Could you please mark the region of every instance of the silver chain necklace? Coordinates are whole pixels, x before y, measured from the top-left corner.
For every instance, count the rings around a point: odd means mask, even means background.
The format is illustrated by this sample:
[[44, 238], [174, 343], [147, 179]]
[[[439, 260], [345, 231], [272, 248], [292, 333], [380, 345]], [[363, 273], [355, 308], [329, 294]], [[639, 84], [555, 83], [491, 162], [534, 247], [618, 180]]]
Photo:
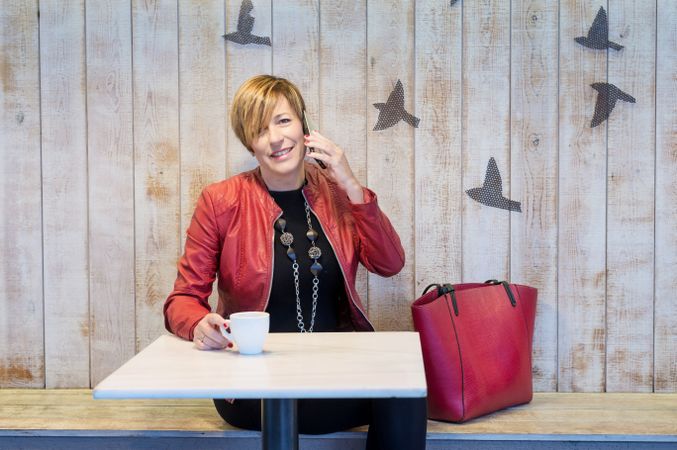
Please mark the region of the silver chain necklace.
[[299, 279], [299, 265], [297, 261], [297, 257], [293, 247], [294, 238], [291, 233], [286, 231], [286, 220], [282, 217], [278, 218], [274, 226], [281, 232], [280, 240], [283, 245], [287, 247], [287, 255], [292, 262], [293, 273], [296, 297], [297, 327], [301, 333], [309, 332], [313, 332], [316, 314], [319, 286], [318, 274], [322, 271], [322, 266], [318, 261], [322, 254], [321, 249], [314, 244], [320, 235], [313, 228], [310, 213], [310, 209], [307, 201], [304, 201], [308, 230], [306, 236], [311, 243], [311, 247], [308, 251], [308, 255], [313, 261], [310, 270], [313, 275], [312, 302], [312, 309], [310, 327], [306, 330], [303, 318], [300, 300]]

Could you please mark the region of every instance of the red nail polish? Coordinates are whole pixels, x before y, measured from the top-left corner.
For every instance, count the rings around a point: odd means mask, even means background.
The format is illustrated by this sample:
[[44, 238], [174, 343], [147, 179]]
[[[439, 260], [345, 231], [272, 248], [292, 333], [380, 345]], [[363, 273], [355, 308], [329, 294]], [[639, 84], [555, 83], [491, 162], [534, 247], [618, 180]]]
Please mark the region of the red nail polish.
[[232, 348], [233, 346], [233, 345], [230, 341], [227, 346], [228, 348]]

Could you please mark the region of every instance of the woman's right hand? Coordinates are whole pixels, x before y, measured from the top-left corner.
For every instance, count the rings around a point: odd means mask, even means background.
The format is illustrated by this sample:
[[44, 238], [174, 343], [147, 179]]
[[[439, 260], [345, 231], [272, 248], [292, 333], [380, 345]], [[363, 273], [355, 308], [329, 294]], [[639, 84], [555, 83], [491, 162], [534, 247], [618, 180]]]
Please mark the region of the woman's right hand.
[[207, 313], [198, 323], [195, 327], [193, 333], [193, 341], [198, 349], [203, 350], [208, 350], [228, 348], [232, 347], [233, 345], [229, 340], [224, 337], [220, 330], [221, 326], [227, 327], [227, 321], [217, 313]]

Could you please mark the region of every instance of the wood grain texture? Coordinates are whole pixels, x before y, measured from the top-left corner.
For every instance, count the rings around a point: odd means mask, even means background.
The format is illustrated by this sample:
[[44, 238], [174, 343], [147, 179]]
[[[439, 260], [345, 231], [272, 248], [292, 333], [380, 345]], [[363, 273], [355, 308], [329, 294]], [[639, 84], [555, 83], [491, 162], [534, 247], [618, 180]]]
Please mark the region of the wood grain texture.
[[462, 69], [462, 4], [451, 6], [447, 3], [434, 1], [418, 1], [416, 5], [415, 44], [415, 102], [421, 123], [415, 133], [415, 255], [415, 295], [418, 296], [427, 285], [433, 283], [459, 283], [462, 278], [462, 208], [464, 193], [462, 183]]
[[413, 329], [409, 305], [414, 299], [414, 156], [411, 149], [414, 145], [414, 128], [403, 121], [381, 131], [373, 131], [379, 116], [379, 110], [374, 107], [373, 103], [385, 103], [399, 79], [402, 83], [404, 91], [404, 109], [416, 117], [417, 108], [414, 102], [415, 84], [414, 71], [411, 62], [414, 56], [414, 2], [408, 0], [391, 4], [373, 3], [368, 4], [367, 56], [368, 60], [367, 93], [367, 176], [369, 186], [379, 197], [379, 204], [392, 223], [400, 238], [406, 254], [405, 266], [399, 274], [389, 279], [383, 279], [375, 275], [370, 276], [368, 284], [369, 305], [368, 312], [371, 320], [378, 330], [404, 330]]
[[90, 344], [88, 258], [87, 125], [86, 114], [85, 41], [84, 29], [85, 21], [84, 1], [67, 2], [42, 2], [40, 10], [40, 58], [42, 129], [42, 169], [44, 250], [45, 316], [45, 364], [46, 388], [88, 387], [90, 366], [89, 348]]
[[674, 436], [677, 432], [677, 394], [565, 393], [535, 393], [532, 403], [507, 409], [460, 425], [429, 421], [428, 433], [483, 434], [494, 434], [568, 435], [578, 437], [587, 436], [596, 440], [621, 440], [617, 438], [633, 436], [638, 440], [643, 436]]
[[634, 391], [649, 392], [653, 390], [654, 272], [654, 201], [655, 143], [655, 76], [656, 2], [637, 2], [630, 0], [609, 0], [609, 39], [625, 46], [620, 52], [609, 52], [608, 69], [608, 82], [637, 99], [635, 104], [618, 101], [608, 120], [607, 219], [607, 325], [606, 390], [623, 392]]
[[[463, 135], [462, 161], [464, 190], [482, 186], [490, 157], [495, 158], [502, 180], [504, 197], [511, 198], [510, 144], [510, 3], [497, 0], [484, 0], [463, 3], [463, 106], [462, 113]], [[462, 243], [463, 281], [474, 282], [495, 279], [506, 280], [509, 275], [510, 230], [511, 213], [503, 209], [489, 207], [463, 195], [463, 239]]]
[[183, 429], [195, 431], [209, 431], [234, 429], [219, 416], [212, 401], [207, 399], [155, 400], [128, 400], [123, 402], [115, 400], [95, 400], [92, 396], [92, 391], [87, 389], [31, 390], [8, 389], [0, 391], [3, 413], [0, 417], [0, 429], [45, 430], [171, 430]]
[[[674, 436], [677, 432], [677, 394], [594, 394], [536, 393], [530, 404], [512, 408], [462, 424], [428, 421], [429, 438], [439, 439], [442, 434], [466, 435], [477, 434], [488, 436], [523, 434], [589, 436], [599, 439], [608, 436]], [[155, 431], [183, 430], [183, 432], [214, 433], [237, 431], [239, 436], [249, 432], [232, 427], [220, 418], [211, 401], [206, 399], [109, 400], [93, 400], [91, 390], [33, 390], [5, 389], [0, 392], [0, 401], [6, 414], [0, 415], [0, 434], [19, 430], [28, 435], [38, 435], [59, 430], [72, 430], [73, 434], [87, 431], [101, 433], [120, 430]], [[351, 430], [366, 431], [366, 426]]]
[[[320, 131], [344, 150], [352, 170], [362, 185], [367, 186], [367, 104], [365, 97], [367, 80], [366, 61], [367, 48], [366, 44], [367, 10], [366, 0], [339, 0], [332, 2], [324, 2], [320, 4], [319, 78], [319, 94], [320, 110], [316, 125], [320, 127]], [[360, 265], [357, 276], [356, 287], [365, 307], [368, 308], [368, 277], [366, 269]]]
[[134, 265], [134, 168], [133, 143], [131, 17], [129, 4], [112, 1], [104, 1], [86, 5], [87, 105], [89, 189], [90, 336], [91, 382], [93, 386], [135, 354]]
[[178, 21], [176, 0], [133, 0], [132, 5], [134, 65], [133, 72], [134, 105], [135, 194], [136, 352], [144, 348], [165, 331], [162, 310], [165, 299], [176, 277], [176, 263], [181, 250], [179, 168], [178, 41]]
[[226, 116], [225, 85], [225, 43], [222, 37], [225, 29], [224, 18], [224, 3], [215, 0], [205, 1], [178, 1], [179, 17], [179, 110], [180, 124], [181, 220], [182, 242], [191, 219], [197, 199], [205, 186], [225, 178], [226, 157], [225, 148], [225, 120]]
[[319, 0], [287, 0], [283, 2], [273, 2], [272, 9], [272, 18], [274, 26], [272, 28], [273, 38], [272, 69], [274, 74], [288, 79], [298, 87], [305, 101], [308, 114], [315, 118], [319, 117]]
[[[168, 335], [163, 335], [97, 386], [92, 393], [96, 399], [175, 398], [232, 398], [236, 399], [257, 398], [367, 398], [380, 397], [421, 398], [426, 396], [426, 382], [418, 334], [410, 332], [370, 333], [342, 333], [338, 332], [306, 333], [270, 333], [265, 340], [263, 353], [256, 356], [243, 356], [235, 349], [231, 351], [198, 351], [192, 342]], [[383, 376], [394, 373], [398, 376]]]
[[[225, 179], [226, 163], [226, 124], [225, 73], [225, 42], [222, 36], [225, 30], [225, 14], [223, 1], [209, 0], [178, 1], [179, 19], [179, 92], [180, 194], [180, 225], [182, 246], [199, 195], [208, 184]], [[214, 310], [218, 298], [215, 283], [209, 301]]]
[[658, 392], [677, 392], [677, 303], [675, 299], [677, 295], [677, 236], [675, 225], [677, 219], [677, 188], [675, 184], [677, 177], [677, 81], [677, 17], [677, 3], [667, 0], [658, 0], [657, 5], [656, 102], [656, 151], [655, 234], [655, 292], [654, 357], [655, 361], [654, 390]]
[[573, 38], [586, 35], [599, 9], [599, 2], [588, 0], [561, 0], [560, 5], [559, 121], [559, 192], [558, 215], [559, 220], [558, 249], [558, 327], [559, 391], [605, 391], [606, 315], [606, 270], [605, 237], [606, 215], [606, 122], [594, 128], [590, 128], [596, 96], [589, 84], [606, 81], [607, 59], [605, 51], [588, 49], [575, 42]]
[[521, 202], [522, 213], [511, 214], [511, 235], [510, 278], [513, 282], [526, 284], [538, 288], [538, 304], [534, 335], [532, 364], [534, 376], [534, 390], [551, 391], [557, 388], [557, 206], [558, 174], [557, 170], [558, 140], [557, 128], [558, 122], [557, 97], [558, 12], [557, 3], [545, 0], [514, 0], [512, 10], [511, 40], [511, 198]]
[[[380, 205], [393, 221], [406, 249], [407, 264], [401, 274], [389, 280], [360, 273], [357, 286], [378, 329], [411, 329], [409, 304], [427, 283], [504, 277], [536, 286], [540, 292], [533, 354], [535, 389], [569, 391], [640, 390], [677, 391], [677, 189], [677, 66], [677, 3], [673, 1], [510, 0], [388, 2], [297, 0], [289, 1], [253, 0], [254, 34], [271, 38], [272, 46], [226, 42], [222, 35], [236, 30], [242, 0], [157, 0], [101, 1], [5, 0], [0, 11], [0, 257], [0, 387], [85, 387], [104, 376], [162, 332], [161, 304], [174, 283], [175, 265], [198, 194], [207, 184], [257, 166], [230, 129], [228, 110], [235, 90], [254, 73], [285, 75], [301, 87], [317, 127], [345, 149], [357, 178], [377, 192]], [[475, 203], [464, 190], [482, 185], [489, 157], [496, 157], [505, 196], [522, 202], [523, 213], [511, 213]], [[379, 113], [372, 103], [385, 102], [399, 78], [403, 82], [406, 110], [420, 118], [418, 130], [403, 122], [381, 131], [373, 131]], [[590, 129], [597, 95], [591, 83], [608, 81], [638, 99], [634, 104], [618, 101], [609, 121]], [[601, 6], [608, 12], [610, 39], [625, 46], [621, 51], [587, 49], [573, 40], [587, 34]]]
[[[240, 142], [237, 138], [230, 125], [229, 113], [234, 95], [239, 86], [250, 77], [260, 74], [270, 74], [272, 70], [272, 47], [264, 45], [256, 45], [252, 44], [244, 45], [226, 41], [225, 45], [226, 59], [226, 98], [228, 106], [226, 113], [227, 163], [226, 175], [231, 176], [244, 171], [252, 169], [258, 165], [256, 160]], [[251, 14], [254, 18], [254, 27], [252, 33], [258, 36], [271, 37], [272, 31], [272, 9], [270, 0], [254, 0]], [[230, 33], [236, 30], [242, 0], [226, 0], [226, 32]]]
[[41, 182], [39, 45], [37, 1], [27, 2], [9, 2], [0, 8], [0, 140], [0, 234], [0, 294], [0, 387], [43, 387], [45, 382], [44, 365], [43, 283], [41, 193]]

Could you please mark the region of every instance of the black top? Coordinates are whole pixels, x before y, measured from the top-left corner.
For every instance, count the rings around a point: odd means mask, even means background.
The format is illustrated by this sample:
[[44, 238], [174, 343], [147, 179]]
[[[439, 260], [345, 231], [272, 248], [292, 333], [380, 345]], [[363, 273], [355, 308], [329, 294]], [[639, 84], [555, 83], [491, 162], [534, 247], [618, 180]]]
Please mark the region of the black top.
[[[309, 329], [311, 324], [313, 275], [309, 269], [313, 261], [307, 254], [311, 246], [307, 236], [308, 226], [302, 189], [290, 191], [270, 191], [271, 196], [283, 211], [283, 217], [286, 221], [286, 231], [291, 233], [294, 238], [293, 245], [299, 266], [299, 295], [305, 329]], [[315, 245], [321, 249], [322, 254], [318, 261], [324, 268], [319, 275], [319, 286], [316, 316], [313, 331], [338, 331], [341, 299], [344, 295], [343, 277], [335, 255], [316, 217], [311, 211], [310, 215], [313, 228], [319, 235]], [[270, 314], [270, 332], [299, 332], [296, 308], [296, 297], [292, 261], [287, 255], [287, 247], [280, 242], [281, 233], [276, 227], [275, 232], [273, 277], [270, 298], [267, 309]]]

